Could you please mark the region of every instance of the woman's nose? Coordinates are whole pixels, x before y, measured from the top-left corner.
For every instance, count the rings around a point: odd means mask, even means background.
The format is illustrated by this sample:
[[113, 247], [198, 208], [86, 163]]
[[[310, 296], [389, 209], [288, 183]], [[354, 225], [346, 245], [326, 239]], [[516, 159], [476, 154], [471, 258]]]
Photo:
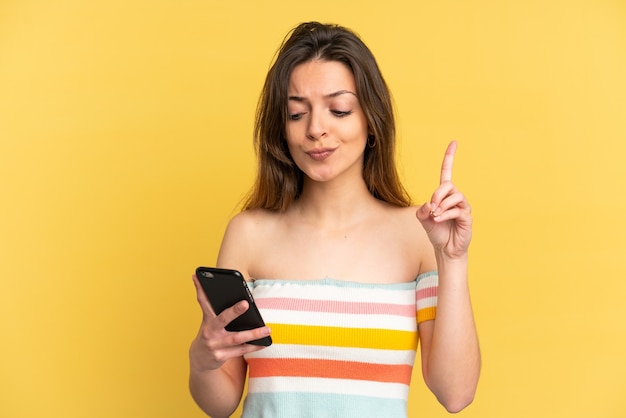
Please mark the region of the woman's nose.
[[310, 117], [309, 122], [307, 128], [307, 132], [306, 134], [309, 139], [314, 140], [318, 139], [322, 137], [326, 134], [326, 129], [323, 117], [320, 112], [310, 111]]

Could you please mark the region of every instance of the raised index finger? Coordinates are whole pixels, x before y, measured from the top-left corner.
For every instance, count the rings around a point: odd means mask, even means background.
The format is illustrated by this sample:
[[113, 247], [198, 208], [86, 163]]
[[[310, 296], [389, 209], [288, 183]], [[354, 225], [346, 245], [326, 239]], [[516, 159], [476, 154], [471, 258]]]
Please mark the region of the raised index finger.
[[448, 182], [452, 180], [452, 170], [454, 158], [457, 146], [457, 141], [452, 141], [448, 146], [446, 150], [442, 165], [441, 167], [440, 184], [443, 184], [444, 182]]

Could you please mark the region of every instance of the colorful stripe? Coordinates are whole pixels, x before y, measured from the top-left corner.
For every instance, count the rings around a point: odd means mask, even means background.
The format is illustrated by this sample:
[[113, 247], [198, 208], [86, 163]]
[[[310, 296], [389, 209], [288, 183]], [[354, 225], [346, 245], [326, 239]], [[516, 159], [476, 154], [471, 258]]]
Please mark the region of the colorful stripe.
[[254, 385], [249, 386], [248, 393], [266, 393], [270, 394], [281, 393], [313, 393], [318, 394], [329, 393], [345, 395], [354, 395], [390, 399], [405, 399], [409, 391], [409, 387], [404, 384], [380, 382], [371, 382], [355, 379], [332, 379], [313, 377], [306, 378], [298, 377], [266, 377], [264, 378], [254, 378]]
[[[306, 312], [290, 312], [287, 316], [283, 310], [261, 310], [266, 323], [280, 323], [285, 325], [304, 326], [324, 326], [331, 324], [337, 327], [346, 328], [358, 328], [381, 329], [390, 328], [395, 330], [413, 332], [416, 326], [415, 304], [412, 309], [414, 314], [410, 317], [390, 315], [345, 314], [338, 314], [312, 311]], [[367, 322], [363, 321], [364, 315], [367, 315]]]
[[281, 344], [318, 345], [336, 347], [350, 347], [391, 350], [402, 350], [415, 349], [417, 344], [417, 337], [416, 332], [381, 329], [355, 328], [289, 325], [267, 322], [272, 331], [272, 339]]
[[272, 350], [264, 349], [263, 358], [315, 359], [332, 359], [340, 361], [350, 361], [367, 358], [371, 363], [386, 364], [400, 364], [413, 365], [416, 353], [415, 349], [405, 350], [391, 350], [345, 347], [338, 351], [336, 347], [330, 346], [307, 346], [305, 350], [301, 345], [297, 345], [281, 344], [281, 350]]
[[398, 365], [365, 363], [356, 361], [345, 361], [314, 359], [288, 359], [266, 358], [258, 358], [256, 359], [249, 359], [248, 363], [250, 370], [249, 378], [272, 377], [299, 377], [303, 376], [317, 378], [342, 379], [352, 379], [376, 382], [384, 382], [399, 383], [407, 385], [410, 383], [412, 369], [412, 365]]
[[411, 304], [401, 305], [402, 304], [382, 303], [348, 302], [338, 301], [326, 301], [311, 299], [299, 299], [293, 298], [289, 299], [281, 298], [266, 298], [256, 303], [259, 307], [265, 309], [275, 309], [296, 311], [308, 311], [345, 314], [361, 314], [365, 312], [374, 315], [393, 315], [411, 317], [415, 315], [415, 305]]
[[[349, 395], [337, 393], [278, 392], [280, 393], [251, 393], [246, 398], [242, 418], [256, 418], [260, 417], [283, 418], [351, 418], [386, 417], [401, 418], [407, 416], [407, 404], [403, 400], [361, 395]], [[344, 382], [344, 386], [350, 385], [350, 382]]]
[[293, 297], [299, 299], [307, 299], [324, 301], [357, 302], [361, 303], [372, 301], [379, 303], [398, 303], [398, 294], [415, 292], [417, 281], [405, 283], [385, 284], [363, 283], [342, 281], [328, 278], [319, 280], [275, 280], [257, 279], [248, 284], [255, 290], [254, 296], [261, 298], [272, 297], [279, 289], [282, 297]]
[[437, 272], [430, 272], [421, 275], [417, 278], [416, 293], [417, 323], [420, 323], [429, 320], [434, 320], [436, 316], [438, 281], [438, 277]]

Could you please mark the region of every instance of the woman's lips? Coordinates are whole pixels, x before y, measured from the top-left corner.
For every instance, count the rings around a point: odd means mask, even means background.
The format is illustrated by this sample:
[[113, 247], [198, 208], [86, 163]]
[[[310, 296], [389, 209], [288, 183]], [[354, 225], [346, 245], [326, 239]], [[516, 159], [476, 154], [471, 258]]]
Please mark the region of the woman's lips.
[[314, 149], [306, 152], [312, 159], [318, 161], [322, 161], [329, 157], [335, 150], [334, 148], [321, 148], [319, 149]]

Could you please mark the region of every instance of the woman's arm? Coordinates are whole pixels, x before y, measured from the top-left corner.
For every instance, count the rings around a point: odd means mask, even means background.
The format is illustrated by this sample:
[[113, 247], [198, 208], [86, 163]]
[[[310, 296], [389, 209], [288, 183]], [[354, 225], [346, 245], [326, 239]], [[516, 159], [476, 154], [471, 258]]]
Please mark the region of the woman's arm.
[[222, 312], [219, 316], [215, 316], [195, 276], [194, 282], [198, 296], [198, 300], [203, 312], [203, 318], [199, 333], [193, 341], [189, 350], [190, 364], [190, 374], [189, 385], [192, 396], [200, 408], [213, 418], [229, 417], [239, 404], [242, 395], [247, 367], [242, 355], [264, 348], [245, 343], [269, 335], [269, 330], [265, 327], [249, 331], [235, 332], [226, 331], [224, 327], [235, 318], [240, 315], [248, 309], [248, 304], [244, 301]]
[[[196, 290], [198, 302], [202, 310], [202, 322], [198, 334], [192, 343], [189, 351], [190, 363], [190, 376], [189, 381], [190, 391], [198, 406], [213, 418], [229, 417], [237, 407], [241, 399], [246, 376], [247, 367], [243, 355], [265, 348], [245, 343], [269, 335], [269, 327], [263, 327], [248, 331], [232, 332], [226, 331], [225, 326], [248, 309], [248, 303], [244, 300], [225, 310], [219, 315], [215, 315], [195, 275], [193, 279]], [[238, 215], [230, 222], [225, 234], [216, 266], [239, 270], [247, 278], [246, 258], [247, 252], [245, 222], [242, 223], [242, 216]]]
[[441, 256], [436, 256], [439, 276], [436, 319], [419, 324], [422, 365], [422, 372], [427, 385], [446, 409], [450, 412], [459, 412], [472, 402], [477, 386], [480, 368], [480, 353], [470, 300], [467, 278], [467, 260], [444, 261]]
[[439, 276], [436, 320], [421, 323], [419, 327], [422, 355], [422, 366], [425, 382], [442, 404], [451, 412], [458, 412], [472, 402], [477, 386], [481, 361], [477, 334], [470, 299], [468, 280], [468, 249], [472, 232], [472, 220], [470, 207], [466, 199], [451, 182], [452, 166], [456, 145], [454, 141], [447, 149], [442, 166], [440, 185], [432, 196], [431, 201], [423, 205], [417, 212], [417, 217], [422, 224], [433, 246], [434, 253], [424, 264], [433, 264], [433, 257]]

